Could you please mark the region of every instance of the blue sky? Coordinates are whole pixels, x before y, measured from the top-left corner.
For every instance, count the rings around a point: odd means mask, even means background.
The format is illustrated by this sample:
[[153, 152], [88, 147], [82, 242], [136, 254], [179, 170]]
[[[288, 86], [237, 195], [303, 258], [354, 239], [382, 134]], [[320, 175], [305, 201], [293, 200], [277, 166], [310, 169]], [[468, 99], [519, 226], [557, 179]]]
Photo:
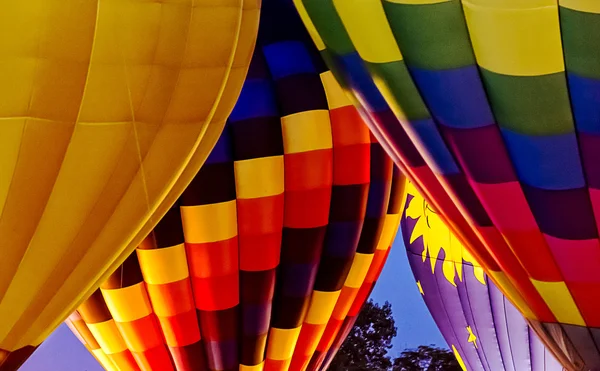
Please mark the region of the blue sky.
[[[404, 348], [414, 348], [423, 344], [435, 344], [443, 347], [447, 347], [441, 335], [420, 296], [407, 259], [401, 236], [399, 235], [396, 240], [385, 267], [371, 297], [378, 303], [389, 301], [392, 305], [392, 309], [398, 330], [398, 334], [394, 341], [394, 347], [391, 352], [391, 356], [396, 357]], [[20, 371], [99, 371], [103, 370], [76, 337], [72, 335], [67, 326], [63, 324], [49, 337], [23, 366]]]

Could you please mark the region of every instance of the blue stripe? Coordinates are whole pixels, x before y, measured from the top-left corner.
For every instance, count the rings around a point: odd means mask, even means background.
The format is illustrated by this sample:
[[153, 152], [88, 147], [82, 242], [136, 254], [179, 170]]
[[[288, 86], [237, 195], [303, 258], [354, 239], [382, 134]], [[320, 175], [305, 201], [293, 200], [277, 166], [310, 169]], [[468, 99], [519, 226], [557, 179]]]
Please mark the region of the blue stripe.
[[224, 129], [215, 146], [209, 155], [205, 163], [207, 164], [211, 164], [229, 162], [233, 162], [233, 157], [231, 140], [231, 136], [229, 128], [230, 124], [226, 124]]
[[371, 181], [369, 189], [368, 199], [366, 213], [366, 217], [377, 218], [382, 216], [386, 214], [388, 203], [390, 192], [391, 179], [386, 181]]
[[349, 87], [351, 87], [355, 94], [361, 98], [366, 104], [371, 112], [379, 112], [387, 110], [389, 107], [373, 81], [371, 76], [367, 70], [364, 62], [356, 52], [342, 56], [337, 56], [336, 59], [339, 63], [337, 63], [341, 71], [340, 72], [346, 77]]
[[508, 151], [520, 180], [530, 186], [546, 190], [564, 190], [584, 187], [585, 183], [578, 148], [577, 139], [575, 133], [547, 136], [531, 136], [519, 134], [505, 129], [501, 129]]
[[310, 294], [315, 281], [317, 269], [317, 263], [308, 263], [306, 264], [285, 264], [280, 267], [280, 276], [278, 279], [282, 287], [282, 295], [290, 297], [304, 297]]
[[267, 45], [262, 48], [268, 66], [271, 74], [276, 81], [287, 76], [305, 73], [316, 74], [316, 70], [305, 44], [299, 41], [285, 41]]
[[260, 117], [269, 117], [278, 116], [278, 110], [274, 93], [274, 89], [270, 81], [261, 79], [255, 79], [251, 80], [247, 80], [244, 84], [237, 102], [228, 120], [233, 122]]
[[358, 244], [363, 223], [362, 221], [330, 222], [327, 230], [324, 253], [330, 256], [337, 257], [351, 257], [355, 252]]
[[569, 89], [576, 126], [578, 131], [590, 134], [600, 134], [600, 82], [599, 80], [582, 77], [569, 73], [568, 78]]
[[[459, 173], [459, 169], [453, 157], [445, 143], [433, 120], [431, 119], [423, 119], [425, 120], [410, 121], [411, 128], [414, 129], [421, 143], [414, 143], [419, 148], [424, 148], [428, 153], [431, 159], [435, 163], [429, 164], [433, 171], [438, 174], [446, 175], [457, 174]], [[421, 151], [422, 155], [427, 159], [427, 156]]]
[[468, 66], [449, 70], [434, 71], [410, 68], [410, 72], [430, 111], [439, 124], [455, 128], [475, 128], [489, 125], [495, 122], [476, 66]]

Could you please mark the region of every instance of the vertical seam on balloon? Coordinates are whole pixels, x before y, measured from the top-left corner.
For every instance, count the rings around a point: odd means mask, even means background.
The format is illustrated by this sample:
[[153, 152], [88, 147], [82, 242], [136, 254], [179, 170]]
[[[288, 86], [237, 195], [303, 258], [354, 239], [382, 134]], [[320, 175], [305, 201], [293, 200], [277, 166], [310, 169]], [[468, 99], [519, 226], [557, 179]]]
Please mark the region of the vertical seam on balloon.
[[[81, 94], [81, 99], [77, 116], [75, 120], [71, 134], [72, 136], [79, 122], [86, 90], [88, 82], [95, 48], [97, 31], [98, 31], [98, 20], [99, 16], [100, 0], [97, 0], [96, 15], [92, 44], [90, 48], [90, 57], [86, 76], [82, 93]], [[0, 294], [0, 302], [12, 284], [12, 280], [7, 286], [7, 290], [1, 293]], [[44, 210], [40, 216], [40, 218], [43, 216], [48, 202], [52, 194], [52, 190], [45, 202]], [[13, 325], [12, 329], [7, 334], [8, 337], [14, 330], [14, 326], [19, 323], [22, 317], [20, 317]], [[22, 340], [27, 333], [23, 334], [14, 341], [18, 342]], [[62, 157], [61, 168], [68, 149], [66, 149]], [[30, 242], [37, 230], [37, 225], [31, 236]], [[54, 180], [52, 188], [53, 189], [59, 174], [57, 172], [57, 176]], [[28, 110], [30, 106], [33, 96], [32, 94], [29, 101]], [[28, 249], [26, 249], [20, 260], [21, 262]], [[27, 121], [23, 127], [23, 133], [25, 133]], [[6, 198], [8, 201], [8, 196], [12, 182], [13, 178], [9, 187], [9, 191]], [[19, 160], [18, 159], [14, 169], [19, 164]], [[22, 141], [19, 149], [19, 153], [22, 146]], [[38, 54], [39, 52], [39, 43], [38, 45]], [[36, 61], [36, 70], [38, 65]], [[2, 219], [2, 215], [0, 215], [0, 220]], [[4, 214], [4, 208], [2, 214]]]
[[508, 314], [506, 310], [506, 303], [507, 299], [504, 295], [502, 298], [502, 307], [504, 314], [505, 319], [504, 324], [506, 328], [508, 343], [509, 349], [509, 353], [511, 357], [513, 367], [516, 371], [515, 366], [514, 355], [512, 349], [512, 344], [511, 339], [510, 328], [508, 325]]
[[[468, 282], [466, 278], [466, 273], [463, 268], [465, 292], [465, 300], [467, 301], [467, 305], [470, 310], [474, 326], [476, 331], [478, 332], [478, 328], [471, 304], [468, 288]], [[476, 345], [477, 338], [474, 343], [476, 350], [481, 360], [482, 357], [489, 370], [492, 370], [490, 363], [487, 357], [487, 353], [482, 349], [480, 350]], [[493, 311], [492, 307], [491, 302], [488, 294], [488, 301], [489, 307], [493, 317]], [[455, 287], [459, 295], [459, 299], [462, 307], [462, 302], [458, 286]], [[495, 338], [498, 349], [500, 349], [497, 337]], [[483, 343], [480, 338], [480, 344], [483, 348]], [[461, 261], [460, 263], [464, 265], [464, 262], [461, 257]], [[465, 314], [465, 318], [468, 325], [468, 319]], [[504, 364], [501, 354], [500, 353], [500, 358]], [[448, 234], [452, 233], [448, 228]], [[489, 294], [489, 287], [486, 288]], [[463, 249], [466, 249], [463, 244]]]

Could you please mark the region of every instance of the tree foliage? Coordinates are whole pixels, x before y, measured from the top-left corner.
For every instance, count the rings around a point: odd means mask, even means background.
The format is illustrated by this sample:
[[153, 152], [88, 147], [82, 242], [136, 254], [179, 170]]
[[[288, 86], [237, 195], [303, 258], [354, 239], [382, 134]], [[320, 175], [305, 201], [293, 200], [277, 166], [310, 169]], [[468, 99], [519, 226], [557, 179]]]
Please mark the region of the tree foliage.
[[394, 360], [392, 371], [461, 371], [461, 368], [452, 352], [446, 349], [436, 347], [432, 345], [428, 346], [421, 345], [416, 349], [409, 349], [402, 352], [400, 356]]
[[396, 329], [394, 320], [392, 316], [392, 311], [391, 304], [387, 301], [381, 306], [370, 299], [364, 306], [359, 315], [353, 328], [334, 359], [328, 370], [335, 371], [347, 370], [352, 371], [389, 370], [392, 365], [392, 360], [387, 354], [388, 350], [392, 348], [392, 340], [396, 335]]
[[383, 371], [387, 370], [396, 371], [462, 371], [453, 354], [448, 350], [431, 346], [420, 346], [416, 349], [408, 349], [402, 352], [400, 356], [392, 361], [388, 353], [392, 346], [392, 340], [396, 335], [396, 329], [393, 317], [391, 304], [387, 301], [381, 306], [370, 299], [364, 306], [357, 319], [355, 324], [347, 338], [333, 360], [329, 368], [330, 371]]

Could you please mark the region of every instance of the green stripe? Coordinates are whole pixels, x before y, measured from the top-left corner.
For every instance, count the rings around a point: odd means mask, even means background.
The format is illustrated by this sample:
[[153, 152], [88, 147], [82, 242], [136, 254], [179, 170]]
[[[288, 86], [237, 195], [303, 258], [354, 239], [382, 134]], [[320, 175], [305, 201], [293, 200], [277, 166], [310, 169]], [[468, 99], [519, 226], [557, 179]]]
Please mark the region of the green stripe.
[[592, 13], [582, 12], [560, 7], [560, 13], [561, 29], [566, 66], [567, 70], [583, 77], [600, 79], [600, 15]]
[[325, 64], [329, 69], [338, 83], [344, 90], [348, 90], [349, 86], [346, 78], [338, 65], [334, 56], [330, 50], [326, 49], [319, 52]]
[[331, 49], [335, 54], [344, 55], [354, 52], [355, 49], [349, 36], [345, 29], [343, 23], [336, 10], [332, 0], [302, 0], [307, 12], [315, 27], [321, 37], [327, 48]]
[[434, 4], [418, 5], [400, 4], [383, 1], [384, 8], [389, 22], [406, 62], [409, 66], [432, 70], [437, 70], [457, 68], [475, 64], [475, 61], [461, 5], [458, 0]]
[[575, 131], [570, 105], [565, 76], [563, 72], [539, 76], [512, 76], [499, 74], [480, 68], [489, 100], [497, 122], [502, 127], [521, 134], [532, 135], [549, 135], [571, 133]]
[[392, 93], [395, 100], [402, 109], [408, 120], [419, 120], [431, 117], [428, 110], [419, 93], [409, 73], [404, 61], [394, 61], [386, 63], [373, 63], [365, 62], [369, 71], [374, 79], [379, 79], [384, 81]]

